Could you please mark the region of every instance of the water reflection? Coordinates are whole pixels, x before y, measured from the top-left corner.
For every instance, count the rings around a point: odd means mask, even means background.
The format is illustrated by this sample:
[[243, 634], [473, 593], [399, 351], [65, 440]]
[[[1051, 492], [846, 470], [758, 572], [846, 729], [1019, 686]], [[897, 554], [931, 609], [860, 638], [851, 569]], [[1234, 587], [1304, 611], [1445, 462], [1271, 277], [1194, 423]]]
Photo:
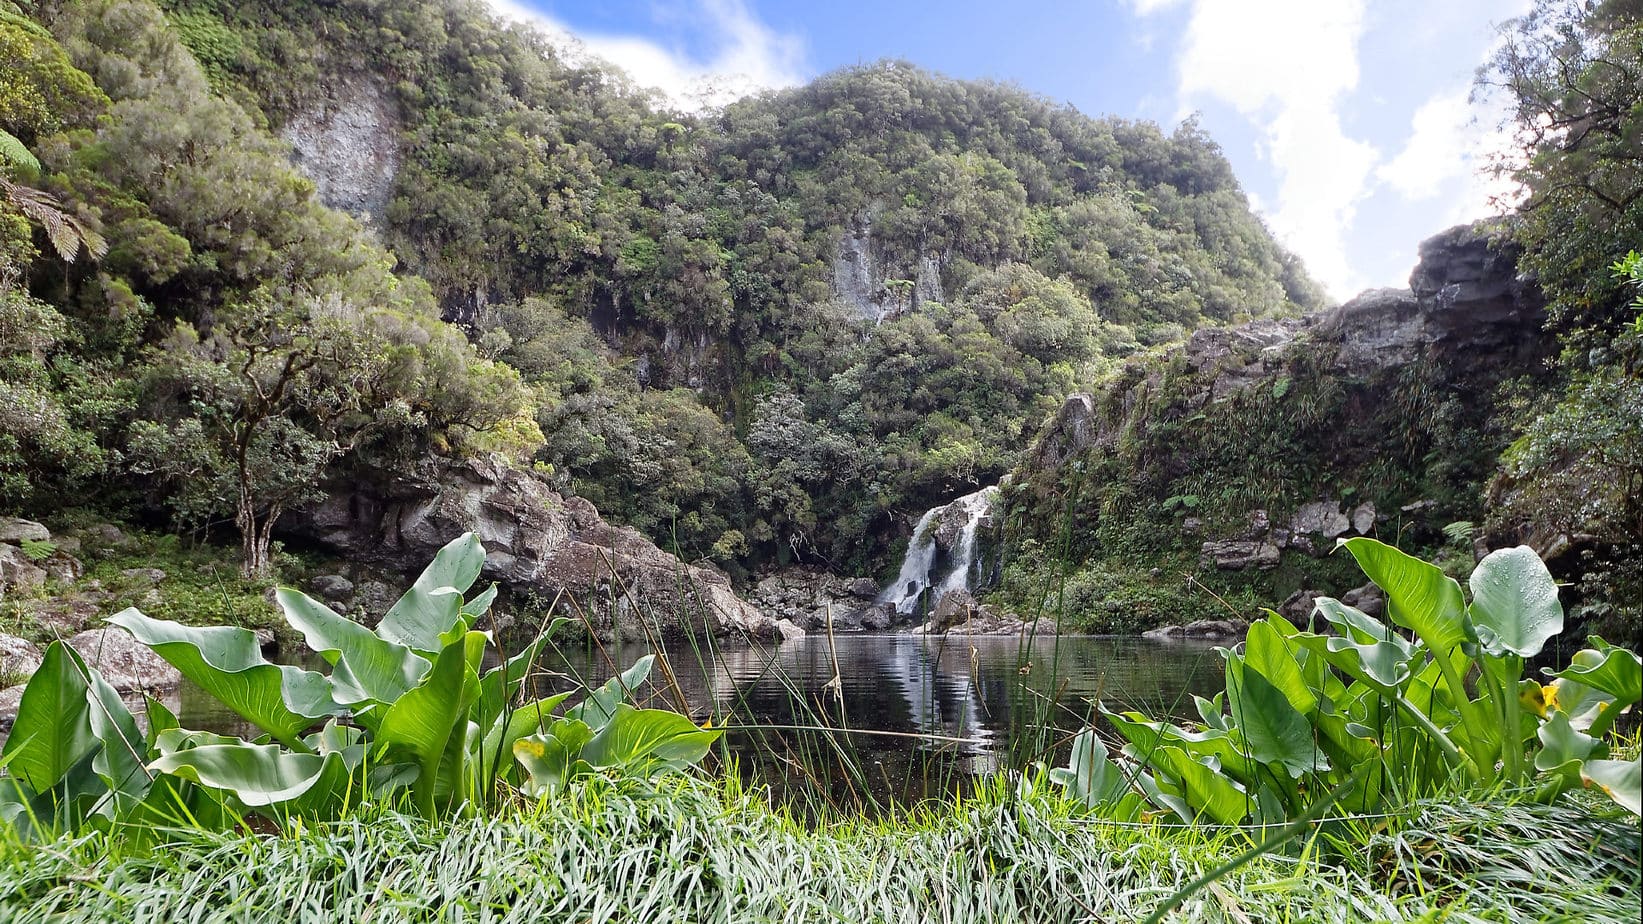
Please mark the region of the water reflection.
[[[1128, 638], [1046, 637], [1026, 641], [1012, 637], [945, 638], [908, 635], [852, 635], [838, 637], [812, 636], [776, 647], [667, 646], [636, 698], [640, 704], [678, 709], [727, 729], [724, 753], [746, 780], [770, 788], [774, 799], [804, 807], [820, 801], [858, 807], [907, 802], [963, 789], [979, 774], [1065, 758], [1065, 740], [1096, 718], [1095, 701], [1160, 716], [1193, 717], [1192, 695], [1211, 696], [1223, 687], [1222, 661], [1209, 645]], [[653, 651], [643, 644], [614, 647], [586, 643], [549, 649], [532, 681], [535, 696], [598, 684]], [[246, 735], [256, 732], [197, 688], [185, 683], [172, 702], [184, 727]], [[316, 658], [306, 667], [324, 670]]]
[[[852, 635], [833, 640], [814, 635], [779, 647], [693, 649], [685, 645], [664, 650], [668, 670], [658, 669], [639, 696], [648, 703], [678, 708], [732, 729], [727, 741], [749, 777], [780, 787], [784, 781], [837, 790], [846, 798], [859, 798], [863, 775], [873, 795], [915, 799], [976, 774], [1057, 758], [1056, 745], [1094, 719], [1097, 699], [1113, 708], [1137, 708], [1152, 715], [1192, 716], [1192, 695], [1211, 696], [1222, 688], [1222, 662], [1210, 646], [1126, 638], [933, 638], [909, 635]], [[581, 647], [557, 651], [557, 675], [539, 682], [543, 693], [600, 682], [652, 651], [647, 646], [616, 648]], [[847, 733], [824, 736], [805, 729], [823, 725]]]

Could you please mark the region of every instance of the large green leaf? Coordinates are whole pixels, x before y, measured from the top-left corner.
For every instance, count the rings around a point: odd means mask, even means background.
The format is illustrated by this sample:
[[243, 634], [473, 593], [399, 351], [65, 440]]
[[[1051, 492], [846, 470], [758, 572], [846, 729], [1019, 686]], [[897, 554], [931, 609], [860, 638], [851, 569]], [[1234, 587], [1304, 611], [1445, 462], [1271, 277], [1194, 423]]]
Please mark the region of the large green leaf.
[[1611, 645], [1594, 636], [1590, 641], [1598, 647], [1580, 650], [1573, 657], [1569, 666], [1560, 671], [1548, 672], [1551, 676], [1571, 680], [1601, 691], [1615, 699], [1615, 709], [1638, 703], [1643, 697], [1643, 657], [1626, 649]]
[[1092, 729], [1086, 729], [1074, 737], [1069, 767], [1052, 769], [1049, 774], [1052, 781], [1065, 787], [1068, 795], [1087, 808], [1094, 808], [1117, 801], [1131, 790], [1124, 775], [1109, 758], [1106, 746]]
[[1539, 556], [1528, 546], [1496, 550], [1484, 558], [1472, 572], [1469, 582], [1473, 596], [1471, 616], [1480, 641], [1488, 653], [1499, 656], [1509, 652], [1527, 658], [1539, 653], [1547, 640], [1563, 631], [1564, 613], [1558, 598], [1557, 585]]
[[18, 139], [8, 132], [0, 129], [0, 162], [8, 161], [20, 168], [28, 174], [38, 174], [41, 170], [41, 164], [32, 152]]
[[551, 712], [572, 694], [565, 692], [523, 705], [504, 716], [498, 716], [486, 732], [482, 742], [481, 759], [481, 779], [489, 779], [497, 772], [495, 766], [498, 759], [512, 753], [514, 744], [521, 738], [527, 735], [544, 731], [555, 720]]
[[303, 634], [307, 645], [334, 666], [331, 676], [335, 699], [340, 703], [353, 705], [369, 701], [390, 704], [419, 683], [432, 663], [405, 646], [388, 641], [365, 627], [339, 614], [305, 594], [288, 588], [276, 590], [276, 598], [291, 626]]
[[1537, 770], [1561, 775], [1569, 784], [1578, 781], [1580, 765], [1592, 757], [1601, 744], [1598, 740], [1575, 729], [1571, 724], [1568, 714], [1555, 711], [1550, 718], [1540, 726], [1537, 732], [1542, 748], [1535, 758], [1534, 765]]
[[1304, 650], [1288, 640], [1271, 617], [1252, 624], [1246, 636], [1243, 659], [1246, 665], [1259, 673], [1284, 695], [1296, 712], [1304, 716], [1312, 713], [1318, 704], [1317, 695], [1309, 685], [1298, 660]]
[[1214, 760], [1235, 777], [1251, 780], [1256, 775], [1257, 765], [1251, 762], [1244, 752], [1242, 743], [1226, 731], [1211, 729], [1201, 732], [1192, 732], [1166, 723], [1150, 721], [1136, 712], [1114, 713], [1098, 702], [1097, 707], [1113, 726], [1129, 743], [1127, 753], [1143, 764], [1151, 765], [1159, 748], [1167, 744], [1175, 745], [1200, 760]]
[[72, 770], [92, 756], [103, 745], [91, 726], [88, 682], [74, 654], [62, 641], [55, 641], [47, 647], [40, 667], [31, 678], [23, 693], [12, 729], [0, 755], [7, 763], [8, 772], [35, 793], [45, 793], [58, 786]]
[[1234, 659], [1228, 662], [1227, 680], [1228, 684], [1227, 696], [1236, 728], [1241, 732], [1253, 759], [1264, 764], [1282, 766], [1293, 779], [1310, 772], [1328, 771], [1330, 763], [1316, 745], [1313, 726], [1297, 711], [1285, 694], [1260, 673], [1241, 661]]
[[1293, 642], [1320, 656], [1328, 664], [1382, 692], [1392, 693], [1397, 691], [1409, 680], [1411, 673], [1408, 654], [1404, 648], [1393, 642], [1377, 642], [1370, 644], [1357, 644], [1345, 637], [1303, 634], [1292, 637]]
[[644, 775], [659, 767], [694, 763], [703, 757], [723, 732], [699, 728], [687, 716], [667, 710], [636, 709], [624, 703], [617, 705], [611, 719], [582, 747], [581, 758], [595, 768], [615, 768]]
[[1328, 597], [1320, 597], [1315, 602], [1316, 611], [1341, 631], [1343, 636], [1363, 645], [1386, 642], [1400, 649], [1406, 658], [1412, 656], [1415, 647], [1387, 625], [1355, 608]]
[[463, 594], [473, 585], [483, 567], [486, 555], [475, 533], [467, 533], [444, 546], [411, 587], [382, 619], [376, 633], [384, 639], [430, 655], [442, 649], [441, 639], [460, 621], [465, 631], [468, 624], [462, 618]]
[[1169, 772], [1181, 788], [1183, 796], [1192, 808], [1195, 816], [1206, 816], [1220, 824], [1237, 824], [1245, 819], [1253, 806], [1253, 801], [1242, 787], [1210, 767], [1197, 761], [1178, 747], [1166, 745], [1160, 748], [1154, 765]]
[[322, 674], [264, 660], [254, 634], [247, 629], [222, 627], [194, 628], [169, 621], [152, 619], [133, 608], [119, 613], [108, 621], [129, 631], [207, 693], [250, 722], [286, 744], [296, 747], [301, 732], [325, 718], [346, 713], [346, 708], [334, 700], [330, 680]]
[[203, 745], [166, 754], [152, 763], [150, 769], [231, 793], [248, 806], [261, 807], [290, 803], [303, 797], [319, 786], [323, 790], [333, 789], [345, 781], [347, 774], [342, 755], [334, 752], [323, 755], [289, 752], [276, 745], [259, 745], [237, 741], [233, 743]]
[[93, 760], [92, 768], [108, 788], [109, 798], [101, 807], [101, 813], [112, 818], [122, 818], [145, 799], [153, 777], [144, 765], [148, 755], [147, 742], [135, 719], [119, 695], [98, 671], [85, 665], [79, 655], [71, 650], [70, 655], [89, 682], [88, 697], [90, 727], [102, 745]]
[[1339, 541], [1354, 557], [1363, 571], [1386, 595], [1389, 618], [1395, 623], [1414, 631], [1424, 643], [1436, 652], [1447, 653], [1472, 640], [1474, 635], [1468, 619], [1465, 601], [1459, 584], [1434, 565], [1411, 556], [1371, 538], [1356, 537]]
[[527, 773], [524, 791], [531, 796], [555, 795], [563, 789], [568, 779], [574, 757], [572, 749], [553, 734], [534, 734], [515, 741], [513, 752], [515, 758]]
[[459, 724], [466, 726], [468, 708], [477, 694], [478, 678], [475, 669], [483, 655], [487, 636], [479, 632], [469, 632], [440, 651], [431, 669], [420, 685], [401, 696], [383, 715], [375, 741], [380, 753], [401, 754], [420, 767], [419, 786], [427, 786], [424, 809], [431, 803], [433, 782], [446, 747]]
[[567, 717], [582, 721], [596, 730], [604, 726], [615, 713], [617, 706], [627, 701], [631, 692], [638, 689], [648, 676], [654, 661], [654, 655], [646, 655], [638, 659], [628, 670], [609, 680], [566, 713]]
[[1643, 765], [1638, 758], [1629, 761], [1609, 760], [1588, 761], [1582, 766], [1581, 775], [1584, 780], [1598, 786], [1619, 804], [1636, 814], [1643, 815]]

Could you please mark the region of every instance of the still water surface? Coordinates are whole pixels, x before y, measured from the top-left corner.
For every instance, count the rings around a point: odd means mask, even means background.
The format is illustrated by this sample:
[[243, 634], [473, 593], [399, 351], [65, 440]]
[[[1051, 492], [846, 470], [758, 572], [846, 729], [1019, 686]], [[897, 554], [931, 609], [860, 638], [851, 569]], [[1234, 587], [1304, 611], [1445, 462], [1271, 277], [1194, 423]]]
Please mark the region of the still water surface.
[[[745, 778], [770, 787], [777, 800], [797, 796], [849, 803], [916, 800], [961, 788], [977, 774], [1063, 760], [1065, 739], [1091, 722], [1097, 699], [1114, 709], [1136, 709], [1153, 716], [1193, 717], [1192, 695], [1211, 696], [1223, 688], [1222, 660], [1208, 643], [1154, 641], [1132, 637], [952, 638], [905, 635], [849, 635], [835, 639], [815, 635], [777, 646], [695, 648], [685, 645], [667, 647], [637, 699], [641, 704], [680, 709], [726, 730], [727, 752]], [[580, 644], [549, 651], [533, 684], [538, 695], [600, 683], [653, 650], [640, 644], [615, 647]], [[181, 719], [185, 727], [244, 733], [239, 721], [198, 690], [181, 690]], [[826, 733], [808, 730], [818, 725], [841, 731]]]

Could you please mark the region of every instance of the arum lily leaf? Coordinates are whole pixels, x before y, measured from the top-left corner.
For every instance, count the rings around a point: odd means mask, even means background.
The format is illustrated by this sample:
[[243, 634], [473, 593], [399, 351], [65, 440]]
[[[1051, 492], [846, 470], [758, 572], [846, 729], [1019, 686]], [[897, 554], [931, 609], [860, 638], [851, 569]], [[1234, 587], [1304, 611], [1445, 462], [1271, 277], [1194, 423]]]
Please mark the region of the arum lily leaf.
[[1315, 602], [1316, 610], [1347, 637], [1359, 644], [1368, 645], [1380, 642], [1386, 642], [1399, 648], [1406, 658], [1412, 656], [1414, 646], [1387, 625], [1355, 608], [1328, 597], [1320, 597]]
[[1577, 651], [1568, 667], [1560, 671], [1551, 672], [1551, 676], [1574, 681], [1603, 692], [1614, 698], [1617, 707], [1632, 705], [1643, 699], [1643, 660], [1638, 654], [1606, 643], [1595, 637], [1591, 640], [1599, 647]]
[[297, 740], [301, 732], [322, 719], [346, 713], [345, 707], [333, 700], [331, 681], [321, 674], [286, 665], [275, 665], [265, 660], [253, 633], [238, 627], [193, 628], [169, 621], [149, 618], [136, 609], [126, 609], [108, 621], [127, 630], [218, 701], [287, 745]]
[[1087, 808], [1093, 808], [1116, 801], [1129, 792], [1129, 786], [1122, 773], [1110, 760], [1106, 746], [1092, 729], [1085, 729], [1074, 738], [1071, 759], [1067, 768], [1055, 768], [1050, 771], [1051, 780], [1065, 787], [1067, 794]]
[[420, 685], [403, 695], [387, 709], [382, 718], [375, 741], [378, 751], [399, 751], [412, 758], [431, 780], [449, 741], [459, 722], [466, 723], [467, 710], [477, 692], [478, 680], [474, 667], [482, 656], [486, 639], [483, 633], [472, 632], [445, 647]]
[[562, 791], [570, 773], [572, 751], [560, 740], [552, 734], [537, 734], [522, 738], [513, 745], [513, 754], [527, 774], [524, 790], [530, 796], [554, 795]]
[[582, 721], [595, 730], [604, 726], [615, 714], [618, 705], [626, 703], [631, 692], [638, 689], [647, 679], [654, 660], [654, 655], [647, 655], [640, 658], [626, 671], [611, 679], [566, 713], [566, 717]]
[[1176, 777], [1184, 799], [1192, 808], [1195, 816], [1207, 816], [1219, 824], [1238, 824], [1246, 818], [1252, 806], [1252, 802], [1244, 788], [1206, 765], [1195, 760], [1180, 748], [1166, 745], [1159, 750], [1159, 764], [1165, 766]]
[[571, 693], [565, 692], [521, 706], [508, 715], [505, 722], [499, 717], [486, 733], [482, 742], [481, 759], [482, 763], [481, 778], [490, 779], [497, 756], [512, 753], [514, 744], [525, 735], [544, 732], [554, 720], [552, 713]]
[[1605, 760], [1588, 761], [1582, 766], [1581, 775], [1584, 781], [1599, 786], [1616, 802], [1635, 814], [1643, 815], [1643, 759], [1634, 759], [1629, 761]]
[[1264, 764], [1282, 766], [1292, 778], [1299, 778], [1306, 773], [1329, 770], [1329, 762], [1315, 744], [1313, 726], [1290, 702], [1284, 693], [1248, 664], [1233, 660], [1227, 665], [1228, 699], [1235, 725], [1241, 732], [1253, 759]]
[[1356, 537], [1339, 541], [1352, 554], [1365, 574], [1386, 594], [1388, 615], [1392, 622], [1414, 631], [1424, 643], [1436, 652], [1446, 654], [1475, 639], [1460, 585], [1436, 566], [1408, 555], [1392, 547], [1366, 537]]
[[369, 629], [339, 614], [305, 594], [288, 588], [276, 590], [276, 598], [289, 624], [303, 635], [308, 646], [333, 666], [331, 679], [337, 701], [346, 704], [357, 704], [369, 701], [392, 703], [418, 683], [431, 667], [431, 662], [405, 646], [388, 641]]
[[322, 783], [334, 785], [347, 776], [341, 755], [335, 753], [324, 755], [289, 752], [277, 745], [258, 745], [236, 742], [204, 745], [166, 754], [151, 764], [151, 769], [231, 793], [248, 806], [265, 807], [296, 801]]
[[88, 716], [93, 733], [103, 744], [94, 758], [92, 768], [107, 786], [112, 798], [103, 805], [103, 813], [114, 818], [123, 817], [144, 800], [153, 778], [144, 765], [148, 753], [147, 742], [135, 719], [118, 694], [96, 669], [89, 668], [71, 648], [70, 655], [88, 680]]
[[462, 596], [479, 576], [485, 560], [485, 553], [475, 533], [467, 533], [444, 546], [411, 587], [389, 611], [378, 626], [377, 632], [382, 638], [425, 654], [431, 654], [441, 651], [440, 637], [462, 621], [463, 632], [468, 628], [462, 617]]
[[1564, 611], [1559, 601], [1556, 583], [1540, 557], [1528, 545], [1491, 552], [1473, 570], [1469, 581], [1473, 596], [1471, 617], [1484, 650], [1497, 657], [1509, 653], [1528, 658], [1539, 654], [1547, 640], [1561, 632], [1564, 624]]
[[41, 664], [25, 687], [11, 732], [0, 752], [10, 775], [23, 783], [34, 793], [46, 793], [55, 787], [103, 745], [91, 726], [88, 682], [75, 654], [62, 641], [54, 641], [47, 648]]
[[1555, 772], [1567, 778], [1572, 784], [1578, 776], [1579, 765], [1588, 760], [1601, 745], [1598, 740], [1573, 728], [1568, 715], [1562, 712], [1556, 712], [1536, 731], [1543, 746], [1535, 758], [1534, 764], [1537, 770], [1544, 772]]
[[1243, 660], [1246, 666], [1257, 672], [1286, 698], [1293, 710], [1303, 716], [1311, 714], [1318, 704], [1317, 696], [1309, 686], [1297, 661], [1298, 646], [1294, 647], [1273, 624], [1271, 618], [1253, 623], [1247, 633]]
[[668, 710], [636, 709], [624, 703], [618, 705], [610, 719], [581, 749], [581, 758], [595, 768], [620, 768], [646, 775], [659, 765], [689, 764], [701, 759], [723, 732], [716, 730], [706, 730], [697, 726], [686, 716]]

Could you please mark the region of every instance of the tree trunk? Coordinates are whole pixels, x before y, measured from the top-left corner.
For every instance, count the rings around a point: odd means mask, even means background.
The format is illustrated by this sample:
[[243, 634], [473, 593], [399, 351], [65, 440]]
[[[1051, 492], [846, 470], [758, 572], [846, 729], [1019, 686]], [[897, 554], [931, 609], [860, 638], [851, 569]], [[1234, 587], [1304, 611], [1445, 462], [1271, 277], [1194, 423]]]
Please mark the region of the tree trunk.
[[259, 516], [254, 499], [248, 490], [242, 489], [236, 514], [236, 523], [241, 533], [242, 543], [242, 576], [249, 579], [265, 577], [270, 569], [269, 552], [273, 527], [282, 510], [276, 505]]

